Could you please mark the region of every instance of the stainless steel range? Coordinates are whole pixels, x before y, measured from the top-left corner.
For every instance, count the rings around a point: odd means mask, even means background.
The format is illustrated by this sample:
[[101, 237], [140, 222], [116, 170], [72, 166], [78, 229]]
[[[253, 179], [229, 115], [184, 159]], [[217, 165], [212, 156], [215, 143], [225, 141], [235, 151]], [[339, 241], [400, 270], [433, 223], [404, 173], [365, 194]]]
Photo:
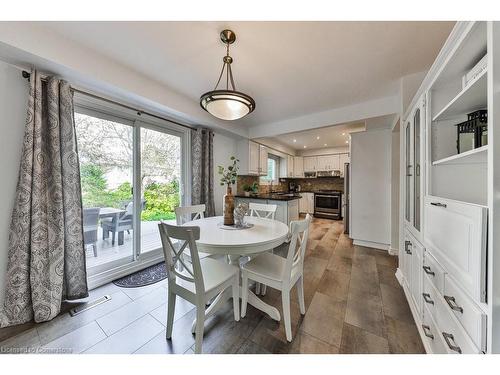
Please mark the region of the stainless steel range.
[[337, 219], [341, 219], [342, 215], [341, 210], [342, 192], [337, 190], [321, 190], [314, 193], [314, 216], [321, 218]]

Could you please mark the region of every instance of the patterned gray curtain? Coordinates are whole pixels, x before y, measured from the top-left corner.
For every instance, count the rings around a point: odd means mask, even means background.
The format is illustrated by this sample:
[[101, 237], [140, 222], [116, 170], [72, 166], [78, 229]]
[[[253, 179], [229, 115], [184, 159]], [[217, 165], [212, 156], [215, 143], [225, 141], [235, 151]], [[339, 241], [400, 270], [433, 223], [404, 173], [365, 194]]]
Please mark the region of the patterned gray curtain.
[[206, 204], [206, 216], [215, 216], [214, 191], [214, 177], [213, 154], [213, 132], [207, 129], [199, 128], [191, 131], [192, 161], [192, 204]]
[[45, 83], [36, 71], [32, 71], [30, 81], [30, 90], [22, 156], [16, 195], [10, 228], [8, 264], [4, 305], [0, 315], [0, 327], [15, 325], [31, 321], [40, 322], [50, 320], [59, 314], [62, 301], [88, 297], [82, 223], [82, 208], [79, 166], [74, 123], [73, 98], [69, 84], [51, 76]]

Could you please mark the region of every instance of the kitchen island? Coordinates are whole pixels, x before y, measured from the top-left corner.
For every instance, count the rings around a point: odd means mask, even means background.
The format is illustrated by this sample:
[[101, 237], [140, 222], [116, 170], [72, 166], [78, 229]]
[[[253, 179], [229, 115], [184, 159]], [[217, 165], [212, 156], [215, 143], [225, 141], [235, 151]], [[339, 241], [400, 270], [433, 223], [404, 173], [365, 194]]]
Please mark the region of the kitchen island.
[[235, 206], [241, 203], [246, 203], [275, 204], [277, 207], [275, 217], [275, 219], [289, 225], [290, 221], [297, 220], [299, 219], [299, 210], [298, 203], [302, 196], [298, 194], [277, 193], [279, 194], [260, 194], [248, 196], [242, 195], [235, 195]]

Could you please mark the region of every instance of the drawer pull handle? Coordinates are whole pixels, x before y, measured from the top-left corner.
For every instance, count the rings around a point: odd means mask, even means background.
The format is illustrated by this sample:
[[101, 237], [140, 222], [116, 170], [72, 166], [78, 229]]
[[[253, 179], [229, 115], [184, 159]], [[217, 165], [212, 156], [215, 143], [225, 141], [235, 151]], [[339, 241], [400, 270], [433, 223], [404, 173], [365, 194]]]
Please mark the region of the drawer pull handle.
[[456, 345], [456, 344], [454, 341], [454, 336], [451, 334], [444, 332], [442, 332], [442, 334], [449, 348], [454, 351], [460, 353], [458, 354], [462, 354], [462, 351], [460, 347]]
[[430, 326], [422, 324], [422, 326], [425, 336], [431, 339], [434, 339], [434, 335], [431, 333], [430, 332]]
[[445, 208], [447, 207], [447, 205], [439, 202], [431, 202], [430, 204], [434, 206]]
[[459, 312], [463, 314], [463, 308], [456, 303], [455, 297], [448, 296], [444, 295], [444, 298], [447, 303], [451, 309]]
[[432, 271], [431, 270], [430, 266], [423, 266], [423, 270], [424, 270], [426, 274], [430, 275], [435, 276], [435, 273]]
[[409, 250], [410, 246], [412, 245], [411, 241], [406, 240], [405, 243], [405, 252], [410, 255], [412, 254], [411, 250]]
[[426, 293], [422, 293], [423, 298], [426, 303], [434, 305], [434, 301], [430, 298], [430, 294]]

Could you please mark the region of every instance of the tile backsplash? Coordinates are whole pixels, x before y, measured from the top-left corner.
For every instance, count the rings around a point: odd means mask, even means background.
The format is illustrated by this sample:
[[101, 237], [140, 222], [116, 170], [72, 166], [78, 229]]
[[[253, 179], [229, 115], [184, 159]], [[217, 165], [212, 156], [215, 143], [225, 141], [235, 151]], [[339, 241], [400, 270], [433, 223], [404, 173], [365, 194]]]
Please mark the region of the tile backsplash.
[[[336, 177], [337, 178], [320, 178], [308, 179], [302, 178], [286, 179], [280, 179], [279, 184], [272, 184], [272, 191], [288, 191], [288, 184], [291, 180], [301, 187], [301, 191], [330, 190], [337, 190], [344, 191], [344, 179]], [[240, 195], [244, 193], [243, 188], [244, 185], [251, 185], [256, 181], [259, 185], [259, 193], [267, 193], [271, 190], [271, 185], [266, 185], [260, 184], [260, 178], [257, 176], [238, 176], [237, 181], [237, 187], [236, 192]]]

